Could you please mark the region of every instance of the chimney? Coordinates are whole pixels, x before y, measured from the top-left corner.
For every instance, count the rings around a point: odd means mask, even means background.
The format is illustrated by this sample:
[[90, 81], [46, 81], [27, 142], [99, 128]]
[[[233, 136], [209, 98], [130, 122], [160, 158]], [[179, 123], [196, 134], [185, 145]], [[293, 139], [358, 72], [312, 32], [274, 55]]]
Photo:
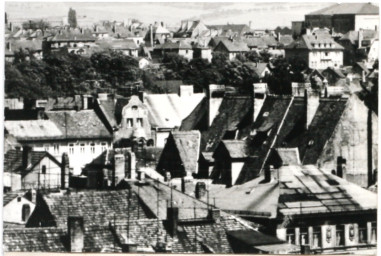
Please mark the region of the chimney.
[[373, 179], [373, 140], [372, 121], [372, 111], [369, 107], [368, 111], [367, 124], [367, 159], [368, 183], [368, 187], [374, 184], [375, 181], [377, 181], [377, 179]]
[[168, 170], [166, 173], [165, 171], [165, 181], [169, 182], [171, 179], [171, 174]]
[[214, 119], [218, 113], [219, 108], [221, 104], [225, 94], [225, 85], [221, 85], [211, 84], [209, 85], [208, 100], [209, 107], [208, 123], [209, 127], [211, 125]]
[[252, 26], [252, 21], [249, 21], [249, 27], [251, 30]]
[[126, 175], [125, 168], [125, 158], [124, 154], [120, 153], [121, 154], [115, 154], [114, 157], [114, 170], [113, 174], [112, 187], [114, 187], [119, 184], [120, 181], [124, 179]]
[[194, 92], [194, 90], [193, 85], [181, 85], [179, 89], [179, 96], [181, 97], [192, 96]]
[[205, 182], [197, 182], [195, 188], [195, 195], [197, 199], [203, 199], [201, 198], [205, 197], [206, 193], [206, 186]]
[[219, 222], [220, 222], [221, 213], [220, 209], [216, 208], [210, 208], [212, 209], [208, 209], [208, 218], [218, 223]]
[[82, 109], [84, 110], [88, 109], [88, 104], [89, 106], [88, 101], [88, 96], [86, 95], [82, 95]]
[[277, 36], [279, 37], [277, 38], [278, 40], [279, 43], [281, 37], [281, 33], [279, 31]]
[[61, 189], [66, 189], [64, 188], [69, 187], [69, 174], [70, 170], [69, 163], [69, 158], [67, 153], [63, 153], [62, 155], [61, 170]]
[[181, 180], [181, 192], [184, 193], [186, 192], [185, 181], [184, 177], [182, 177]]
[[167, 209], [167, 218], [166, 223], [167, 221], [167, 226], [169, 233], [172, 237], [176, 237], [177, 235], [177, 229], [179, 214], [179, 208], [171, 205]]
[[69, 216], [67, 221], [68, 225], [68, 232], [70, 243], [69, 242], [70, 248], [70, 252], [82, 252], [84, 247], [84, 221], [83, 217], [77, 216]]
[[151, 23], [150, 26], [150, 37], [151, 47], [154, 47], [153, 40], [153, 27]]
[[346, 177], [346, 159], [342, 158], [344, 157], [339, 156], [338, 158], [337, 156], [337, 176], [345, 179]]
[[12, 33], [14, 31], [14, 27], [12, 22], [10, 22], [9, 25], [9, 29]]
[[363, 35], [363, 30], [361, 29], [359, 29], [358, 36], [358, 48], [360, 49], [362, 47]]
[[130, 150], [129, 151], [130, 157], [129, 161], [130, 159], [129, 166], [129, 173], [128, 178], [131, 179], [135, 180], [136, 178], [136, 158], [135, 153]]
[[23, 147], [22, 164], [24, 169], [26, 169], [31, 163], [32, 157], [31, 150], [32, 152], [31, 147], [27, 146], [25, 146]]
[[161, 26], [164, 27], [164, 23], [165, 22], [161, 21]]
[[308, 87], [306, 86], [304, 98], [305, 100], [305, 105], [306, 111], [305, 109], [306, 121], [306, 129], [308, 129], [312, 121], [319, 106], [319, 102], [320, 98], [319, 96], [319, 92], [312, 90], [309, 85]]
[[266, 165], [264, 169], [264, 181], [265, 183], [269, 183], [271, 180], [271, 168], [272, 170], [271, 166], [267, 165]]
[[36, 204], [37, 198], [37, 193], [35, 189], [31, 189], [30, 192], [30, 201], [35, 204]]

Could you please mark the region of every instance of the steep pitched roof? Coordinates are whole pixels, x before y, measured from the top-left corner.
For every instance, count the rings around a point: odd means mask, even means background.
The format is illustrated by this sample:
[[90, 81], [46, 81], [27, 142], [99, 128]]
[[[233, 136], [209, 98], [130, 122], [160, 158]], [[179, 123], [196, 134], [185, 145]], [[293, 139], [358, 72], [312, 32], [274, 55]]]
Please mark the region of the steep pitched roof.
[[91, 33], [87, 33], [81, 34], [83, 33], [78, 33], [71, 31], [61, 31], [61, 32], [48, 39], [48, 41], [55, 42], [59, 42], [78, 41], [94, 41], [97, 39], [90, 34]]
[[184, 119], [183, 119], [180, 127], [180, 131], [184, 131], [195, 130], [198, 126], [202, 125], [201, 123], [203, 119], [207, 122], [208, 108], [208, 101], [207, 97], [204, 97], [191, 113]]
[[[340, 38], [339, 41], [349, 40], [352, 44], [356, 44], [358, 42], [359, 38], [359, 31], [356, 31], [352, 30], [350, 31], [349, 31]], [[362, 34], [363, 40], [370, 40], [378, 38], [378, 32], [374, 30], [362, 30]]]
[[276, 151], [277, 153], [280, 157], [282, 161], [282, 165], [298, 165], [302, 164], [300, 162], [299, 152], [297, 148], [277, 148]]
[[175, 131], [171, 133], [173, 138], [186, 172], [195, 173], [197, 172], [197, 164], [200, 152], [200, 145], [201, 135], [199, 131]]
[[239, 140], [222, 140], [221, 142], [225, 147], [229, 154], [231, 158], [244, 158], [248, 157], [247, 145], [245, 141]]
[[210, 127], [206, 132], [202, 134], [202, 147], [203, 151], [212, 152], [215, 150], [218, 144], [223, 138], [227, 131], [233, 131], [237, 129], [240, 124], [244, 121], [245, 117], [247, 118], [252, 110], [252, 101], [251, 97], [241, 96], [225, 96], [218, 110], [218, 115], [214, 119]]
[[107, 49], [109, 48], [115, 50], [135, 50], [139, 49], [139, 46], [136, 45], [134, 41], [135, 40], [129, 39], [117, 39], [119, 40], [102, 41], [99, 43], [98, 44], [103, 48]]
[[192, 46], [185, 41], [183, 40], [179, 40], [181, 41], [175, 42], [167, 41], [163, 44], [158, 45], [154, 48], [157, 49], [169, 50], [178, 49], [192, 49]]
[[[235, 41], [227, 40], [223, 40], [218, 43], [224, 45], [225, 48], [230, 52], [246, 52], [250, 50], [245, 42], [234, 40]], [[219, 45], [215, 46], [218, 47], [218, 46]]]
[[62, 132], [52, 120], [29, 120], [25, 121], [4, 121], [5, 129], [19, 140], [25, 140], [37, 138], [54, 138], [63, 136]]
[[339, 4], [335, 4], [331, 6], [312, 12], [306, 15], [328, 15], [347, 14], [354, 14], [358, 15], [371, 14], [379, 14], [379, 9], [377, 6], [370, 3], [343, 3]]
[[5, 206], [14, 199], [18, 197], [24, 197], [26, 193], [26, 191], [23, 191], [19, 190], [17, 191], [11, 191], [3, 194], [3, 206]]
[[46, 114], [51, 121], [55, 123], [56, 127], [58, 127], [65, 138], [77, 139], [90, 138], [111, 138], [112, 136], [107, 129], [105, 125], [96, 114], [94, 110], [85, 110], [77, 111], [71, 110], [73, 111], [46, 111]]
[[61, 165], [59, 161], [54, 157], [47, 152], [43, 151], [33, 151], [29, 152], [31, 159], [30, 165], [25, 168], [23, 165], [23, 152], [18, 150], [10, 150], [4, 154], [4, 171], [6, 172], [19, 173], [23, 175], [21, 176], [24, 176], [34, 169], [33, 168], [44, 158], [47, 157], [54, 162], [59, 166]]

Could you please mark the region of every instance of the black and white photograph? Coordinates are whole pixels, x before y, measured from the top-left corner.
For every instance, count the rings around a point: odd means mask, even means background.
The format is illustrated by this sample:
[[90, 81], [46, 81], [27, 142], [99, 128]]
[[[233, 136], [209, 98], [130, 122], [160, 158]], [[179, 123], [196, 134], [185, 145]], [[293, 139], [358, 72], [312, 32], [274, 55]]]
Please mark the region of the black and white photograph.
[[346, 254], [377, 255], [378, 163], [379, 2], [273, 2], [255, 1], [233, 2], [168, 2], [30, 1], [3, 2], [3, 30], [2, 89], [0, 101], [3, 105], [2, 164], [2, 253], [84, 253], [261, 254], [342, 255]]

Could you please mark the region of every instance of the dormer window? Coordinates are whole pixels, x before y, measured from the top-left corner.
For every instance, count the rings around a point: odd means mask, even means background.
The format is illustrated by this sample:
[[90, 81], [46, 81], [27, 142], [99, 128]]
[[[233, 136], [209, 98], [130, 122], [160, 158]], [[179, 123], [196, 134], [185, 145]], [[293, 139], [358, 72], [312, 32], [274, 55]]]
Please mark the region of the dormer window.
[[132, 105], [132, 110], [136, 111], [137, 109], [138, 111], [138, 108], [135, 104], [133, 107]]

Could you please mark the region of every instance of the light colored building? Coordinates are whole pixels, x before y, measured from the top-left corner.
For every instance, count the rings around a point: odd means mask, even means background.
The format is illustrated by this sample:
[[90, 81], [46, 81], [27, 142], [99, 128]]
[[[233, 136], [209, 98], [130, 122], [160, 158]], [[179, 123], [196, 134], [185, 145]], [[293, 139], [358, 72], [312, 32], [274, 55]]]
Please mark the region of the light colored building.
[[3, 221], [4, 225], [25, 225], [35, 208], [36, 204], [36, 191], [33, 190], [28, 192], [22, 191], [17, 191], [11, 192], [4, 194], [3, 201]]
[[321, 34], [319, 35], [304, 35], [299, 39], [293, 42], [285, 47], [285, 58], [288, 59], [298, 58], [304, 60], [308, 64], [309, 68], [314, 69], [325, 69], [329, 67], [333, 67], [338, 68], [343, 65], [343, 54], [344, 48], [340, 44], [336, 43], [330, 35], [325, 35]]

